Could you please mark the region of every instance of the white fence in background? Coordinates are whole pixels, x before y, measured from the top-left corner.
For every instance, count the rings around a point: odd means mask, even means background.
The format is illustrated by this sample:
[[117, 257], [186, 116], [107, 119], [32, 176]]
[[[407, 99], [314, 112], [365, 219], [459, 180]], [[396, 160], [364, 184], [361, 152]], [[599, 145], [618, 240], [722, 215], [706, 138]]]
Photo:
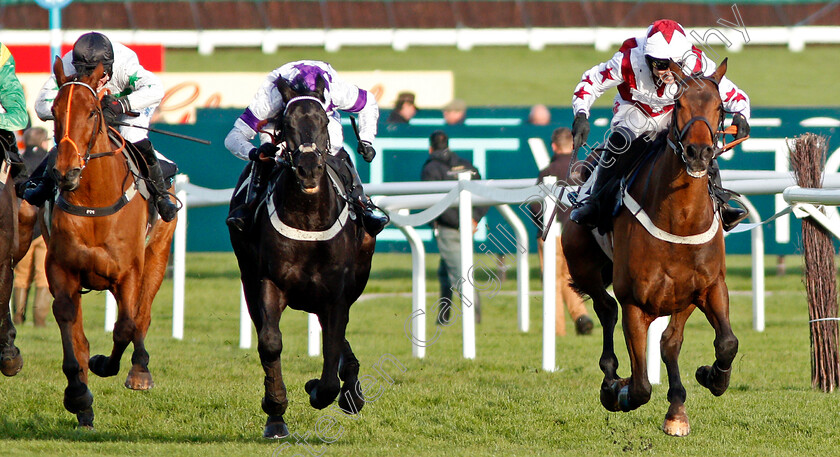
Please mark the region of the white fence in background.
[[[600, 51], [608, 51], [618, 47], [625, 40], [640, 33], [641, 28], [570, 27], [566, 28], [498, 28], [488, 29], [468, 28], [446, 29], [300, 29], [234, 30], [105, 30], [111, 38], [127, 44], [159, 44], [172, 48], [195, 48], [203, 55], [212, 54], [216, 48], [245, 47], [260, 47], [264, 53], [275, 53], [280, 47], [303, 46], [318, 46], [334, 53], [347, 46], [389, 46], [399, 52], [415, 46], [454, 46], [465, 52], [477, 46], [526, 46], [530, 49], [538, 51], [552, 45], [589, 45]], [[730, 43], [728, 51], [739, 52], [747, 42], [751, 45], [782, 45], [794, 52], [802, 52], [808, 44], [840, 44], [840, 26], [794, 26], [789, 27], [750, 27], [739, 30], [727, 27], [686, 29], [694, 41], [709, 38], [709, 43], [717, 46], [724, 42], [713, 31], [725, 36]], [[7, 30], [0, 31], [0, 42], [7, 44], [50, 44], [50, 30]], [[89, 31], [68, 29], [60, 32], [63, 43], [73, 43], [82, 34]]]

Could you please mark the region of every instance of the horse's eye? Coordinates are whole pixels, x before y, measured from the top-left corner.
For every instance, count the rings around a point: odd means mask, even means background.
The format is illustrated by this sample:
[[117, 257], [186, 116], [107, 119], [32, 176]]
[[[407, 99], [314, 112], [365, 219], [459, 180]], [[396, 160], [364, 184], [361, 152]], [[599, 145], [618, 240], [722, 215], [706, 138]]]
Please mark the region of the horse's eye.
[[93, 118], [97, 113], [97, 111], [96, 110], [92, 110], [90, 114], [89, 113], [89, 118]]

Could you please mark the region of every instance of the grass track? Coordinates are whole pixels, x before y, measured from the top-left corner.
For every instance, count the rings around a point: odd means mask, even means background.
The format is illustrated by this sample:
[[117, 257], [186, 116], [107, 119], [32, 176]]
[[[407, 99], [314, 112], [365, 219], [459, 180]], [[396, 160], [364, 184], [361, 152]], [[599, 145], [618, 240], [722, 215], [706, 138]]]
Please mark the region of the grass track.
[[[659, 429], [667, 407], [665, 386], [655, 386], [651, 402], [636, 411], [622, 414], [605, 412], [598, 403], [600, 325], [590, 337], [568, 336], [557, 341], [557, 373], [540, 371], [541, 297], [531, 297], [531, 331], [525, 335], [516, 331], [515, 300], [511, 293], [484, 298], [484, 321], [478, 328], [477, 360], [467, 362], [460, 357], [461, 326], [445, 327], [424, 360], [413, 359], [402, 327], [410, 312], [410, 297], [397, 294], [362, 300], [353, 309], [347, 336], [362, 364], [362, 374], [377, 375], [371, 366], [385, 354], [391, 354], [407, 368], [404, 372], [385, 364], [394, 384], [381, 383], [381, 395], [354, 420], [333, 414], [341, 427], [341, 438], [329, 445], [310, 438], [313, 452], [328, 456], [575, 455], [839, 455], [837, 395], [811, 391], [807, 311], [797, 258], [789, 257], [789, 273], [781, 278], [768, 277], [767, 328], [763, 334], [752, 331], [748, 257], [730, 257], [731, 316], [740, 347], [729, 392], [717, 399], [693, 381], [695, 367], [713, 361], [712, 329], [698, 311], [688, 322], [681, 363], [693, 433], [683, 440], [666, 437]], [[238, 350], [238, 272], [232, 254], [189, 254], [185, 340], [171, 340], [171, 282], [165, 282], [155, 304], [148, 344], [156, 387], [148, 392], [131, 392], [122, 387], [128, 368], [128, 355], [117, 378], [90, 377], [96, 415], [96, 432], [75, 432], [75, 419], [60, 405], [65, 382], [60, 370], [60, 345], [56, 324], [44, 330], [21, 325], [18, 341], [26, 361], [19, 376], [0, 380], [4, 411], [0, 419], [0, 442], [7, 455], [135, 455], [268, 456], [281, 444], [260, 439], [264, 416], [258, 405], [262, 394], [262, 373], [255, 349]], [[321, 359], [306, 357], [305, 314], [289, 311], [280, 323], [284, 334], [283, 365], [291, 403], [286, 418], [293, 433], [315, 435], [316, 423], [329, 410], [317, 411], [310, 407], [302, 385], [320, 372]], [[410, 291], [410, 258], [403, 254], [377, 254], [368, 294]], [[85, 299], [85, 323], [93, 354], [110, 350], [109, 336], [102, 331], [104, 296], [92, 294]], [[628, 375], [627, 355], [617, 331], [621, 375]], [[429, 256], [429, 293], [437, 287], [434, 277], [435, 256]], [[505, 291], [514, 290], [513, 275], [504, 284]], [[280, 455], [306, 454], [301, 447]]]
[[[542, 51], [531, 51], [524, 47], [477, 47], [467, 53], [452, 47], [415, 47], [403, 52], [394, 51], [386, 47], [346, 47], [335, 53], [326, 52], [323, 48], [283, 48], [276, 53], [267, 55], [256, 49], [218, 49], [210, 56], [201, 56], [194, 50], [166, 50], [166, 70], [176, 72], [214, 71], [251, 71], [267, 73], [286, 62], [303, 59], [328, 60], [338, 71], [389, 70], [452, 70], [455, 76], [455, 95], [466, 100], [470, 105], [501, 106], [519, 106], [543, 103], [552, 106], [570, 106], [573, 90], [585, 70], [610, 58], [613, 52], [596, 52], [592, 47], [548, 47]], [[716, 47], [720, 60], [729, 57], [727, 76], [748, 93], [754, 106], [840, 106], [840, 91], [834, 90], [836, 76], [840, 71], [837, 46], [809, 46], [803, 53], [793, 53], [780, 46], [749, 46], [737, 54]], [[596, 106], [611, 106], [615, 92], [611, 91], [596, 101]]]

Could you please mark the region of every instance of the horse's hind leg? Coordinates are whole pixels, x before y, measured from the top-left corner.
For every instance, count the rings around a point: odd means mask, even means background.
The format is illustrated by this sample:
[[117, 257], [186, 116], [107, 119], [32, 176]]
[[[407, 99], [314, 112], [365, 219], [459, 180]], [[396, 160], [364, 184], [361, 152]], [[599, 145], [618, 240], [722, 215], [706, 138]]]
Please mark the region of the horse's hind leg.
[[0, 370], [6, 376], [14, 376], [21, 370], [23, 363], [23, 359], [19, 350], [14, 343], [16, 336], [16, 330], [13, 324], [10, 309], [8, 305], [12, 290], [13, 271], [11, 255], [2, 261], [0, 268]]
[[699, 383], [708, 389], [716, 396], [722, 395], [728, 388], [731, 372], [731, 365], [738, 351], [738, 341], [733, 332], [729, 320], [729, 303], [727, 286], [722, 279], [708, 292], [706, 306], [700, 305], [705, 313], [708, 320], [715, 330], [716, 336], [714, 342], [716, 360], [712, 366], [700, 366], [696, 372], [696, 378]]
[[348, 322], [349, 306], [337, 302], [329, 311], [318, 316], [323, 330], [323, 340], [324, 360], [321, 378], [308, 381], [305, 386], [305, 390], [310, 396], [310, 405], [317, 409], [323, 409], [330, 405], [336, 398], [340, 391], [340, 385], [338, 375], [339, 360], [342, 355], [344, 348], [346, 326]]
[[259, 282], [249, 278], [257, 277], [255, 273], [251, 273], [248, 269], [242, 269], [243, 287], [250, 314], [258, 334], [258, 351], [265, 376], [264, 380], [265, 392], [261, 405], [264, 412], [268, 415], [263, 434], [264, 438], [276, 439], [288, 436], [289, 432], [283, 417], [288, 405], [287, 393], [281, 370], [282, 336], [279, 327], [280, 318], [285, 307], [285, 299], [282, 294], [271, 281], [266, 280]]
[[667, 396], [670, 405], [663, 424], [662, 428], [665, 433], [672, 436], [685, 436], [689, 434], [690, 428], [688, 417], [685, 408], [686, 392], [681, 380], [678, 363], [678, 359], [683, 341], [685, 323], [694, 309], [693, 305], [686, 309], [673, 315], [669, 324], [662, 337], [660, 344], [663, 362], [665, 363], [669, 382], [669, 388]]
[[363, 408], [365, 401], [364, 396], [358, 381], [358, 376], [360, 365], [351, 348], [349, 342], [345, 339], [341, 356], [339, 362], [339, 378], [343, 381], [338, 401], [339, 406], [345, 413], [352, 414], [356, 414]]
[[93, 397], [87, 385], [88, 377], [89, 343], [84, 334], [79, 281], [71, 279], [55, 268], [49, 268], [50, 288], [55, 297], [53, 312], [61, 334], [63, 353], [62, 369], [68, 381], [68, 385], [64, 393], [64, 405], [67, 410], [77, 416], [79, 427], [92, 428], [94, 415], [92, 407]]

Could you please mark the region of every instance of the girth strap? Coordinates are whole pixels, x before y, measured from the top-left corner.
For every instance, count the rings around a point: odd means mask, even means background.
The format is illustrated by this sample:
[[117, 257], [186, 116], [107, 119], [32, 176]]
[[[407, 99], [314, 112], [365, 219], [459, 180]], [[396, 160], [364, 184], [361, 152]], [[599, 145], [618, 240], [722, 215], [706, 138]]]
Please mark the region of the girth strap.
[[62, 195], [59, 195], [56, 201], [56, 205], [62, 210], [72, 215], [88, 217], [102, 217], [114, 214], [129, 203], [130, 201], [137, 193], [136, 187], [132, 185], [125, 192], [116, 203], [107, 207], [86, 207], [73, 205], [66, 201]]

